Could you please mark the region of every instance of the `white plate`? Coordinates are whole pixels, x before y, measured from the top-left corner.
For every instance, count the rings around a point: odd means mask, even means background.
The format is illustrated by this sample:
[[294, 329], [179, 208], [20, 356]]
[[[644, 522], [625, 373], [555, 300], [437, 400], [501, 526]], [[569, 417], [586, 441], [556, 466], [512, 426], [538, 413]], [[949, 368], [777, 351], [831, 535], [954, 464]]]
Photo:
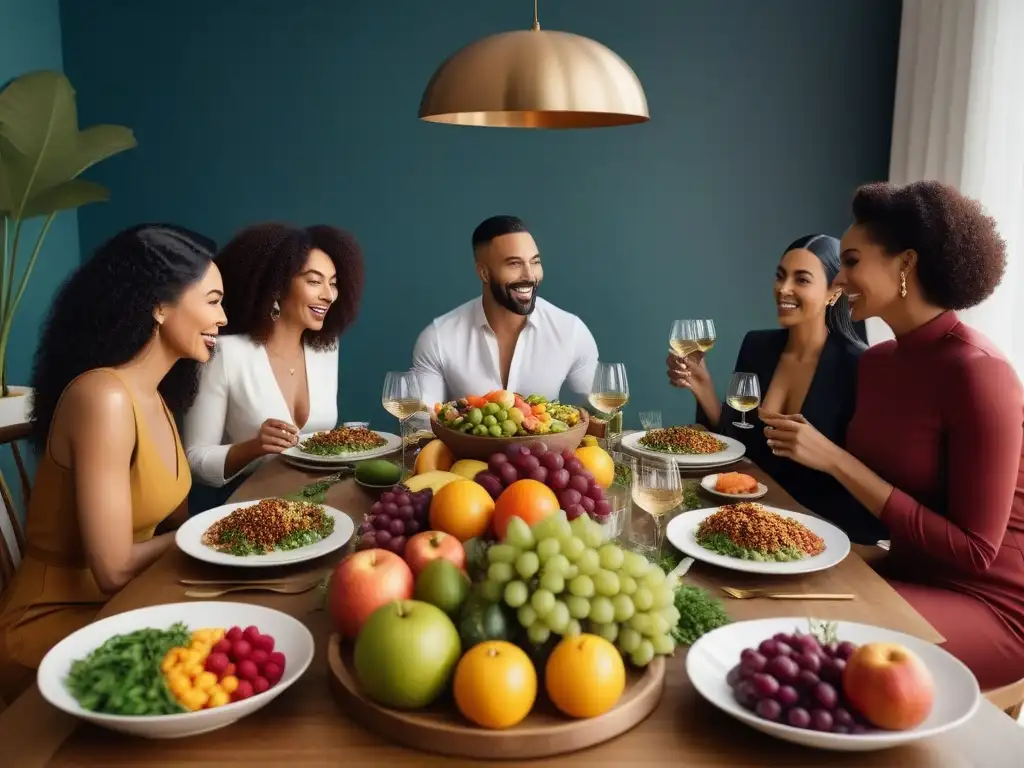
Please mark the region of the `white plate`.
[[696, 542], [696, 529], [705, 518], [718, 511], [719, 507], [707, 508], [679, 514], [670, 521], [666, 529], [666, 537], [678, 549], [685, 554], [701, 561], [735, 571], [766, 574], [785, 575], [809, 573], [827, 569], [840, 563], [850, 552], [850, 540], [842, 530], [819, 518], [774, 507], [762, 505], [766, 511], [774, 512], [802, 524], [822, 538], [826, 547], [822, 553], [799, 561], [781, 562], [763, 562], [724, 556], [706, 549]]
[[293, 550], [273, 552], [261, 555], [236, 556], [218, 551], [202, 543], [202, 536], [211, 525], [238, 509], [257, 504], [259, 499], [220, 506], [192, 517], [177, 530], [175, 538], [177, 546], [188, 555], [198, 560], [215, 564], [239, 567], [264, 567], [297, 563], [315, 559], [343, 547], [354, 534], [354, 523], [348, 515], [341, 511], [325, 505], [325, 512], [335, 520], [335, 528], [331, 535], [313, 544]]
[[651, 450], [639, 445], [639, 441], [646, 435], [647, 431], [636, 431], [622, 437], [620, 445], [625, 450], [641, 457], [655, 457], [663, 460], [672, 459], [682, 468], [722, 466], [735, 461], [743, 457], [745, 453], [745, 444], [735, 439], [713, 433], [708, 433], [726, 444], [726, 448], [714, 454], [676, 454]]
[[283, 461], [291, 465], [308, 472], [313, 472], [327, 474], [335, 473], [344, 467], [350, 466], [349, 465], [333, 464], [322, 464], [310, 462], [304, 458], [288, 455], [283, 453], [279, 455]]
[[790, 634], [795, 630], [808, 631], [807, 617], [765, 619], [732, 623], [704, 635], [689, 649], [686, 659], [687, 675], [698, 693], [717, 708], [760, 731], [786, 741], [810, 747], [830, 750], [858, 752], [880, 750], [934, 736], [956, 728], [972, 717], [981, 702], [978, 681], [965, 665], [940, 647], [909, 635], [870, 625], [840, 621], [837, 626], [839, 640], [861, 645], [871, 642], [898, 643], [916, 654], [930, 670], [935, 684], [934, 705], [929, 717], [918, 727], [905, 731], [880, 731], [859, 735], [834, 734], [802, 729], [761, 719], [738, 704], [726, 680], [727, 673], [738, 661], [743, 649], [756, 646], [763, 640], [779, 632]]
[[[264, 707], [301, 677], [311, 662], [314, 651], [314, 640], [308, 629], [294, 617], [266, 607], [233, 602], [190, 602], [152, 606], [115, 615], [88, 625], [61, 641], [48, 652], [38, 668], [37, 683], [44, 698], [58, 709], [101, 727], [145, 738], [177, 738], [209, 732], [226, 726]], [[255, 625], [263, 633], [275, 637], [275, 648], [286, 656], [285, 672], [280, 682], [263, 693], [241, 701], [210, 709], [171, 715], [149, 716], [125, 716], [96, 713], [83, 709], [65, 687], [64, 682], [73, 661], [84, 658], [111, 637], [145, 628], [165, 629], [181, 620], [192, 630], [205, 628]]]
[[700, 482], [702, 488], [709, 493], [716, 496], [727, 499], [742, 500], [752, 500], [760, 498], [766, 494], [768, 490], [767, 486], [759, 481], [757, 491], [751, 493], [741, 494], [730, 494], [717, 491], [715, 487], [719, 477], [719, 473], [708, 475], [702, 478]]
[[[303, 452], [297, 445], [282, 452], [282, 456], [294, 457], [311, 464], [336, 466], [378, 457], [392, 453], [401, 449], [402, 443], [401, 437], [391, 433], [378, 431], [375, 433], [387, 441], [385, 445], [371, 450], [350, 453], [334, 456], [321, 456]], [[299, 443], [300, 443], [318, 433], [308, 433], [299, 435]]]

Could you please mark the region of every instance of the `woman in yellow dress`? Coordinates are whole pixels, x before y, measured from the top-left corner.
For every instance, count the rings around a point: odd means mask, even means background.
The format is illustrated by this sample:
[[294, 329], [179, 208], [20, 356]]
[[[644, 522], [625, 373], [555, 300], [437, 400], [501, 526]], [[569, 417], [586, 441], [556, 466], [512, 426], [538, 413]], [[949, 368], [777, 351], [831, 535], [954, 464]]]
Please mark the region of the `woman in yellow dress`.
[[199, 365], [209, 360], [226, 317], [221, 307], [223, 288], [211, 241], [181, 228], [164, 225], [141, 225], [115, 235], [72, 275], [55, 298], [37, 350], [33, 375], [32, 437], [39, 461], [26, 522], [27, 547], [15, 577], [0, 599], [0, 703], [9, 703], [33, 681], [37, 666], [53, 644], [92, 621], [109, 598], [159, 558], [173, 543], [173, 533], [156, 534], [157, 526], [172, 516], [184, 518], [191, 477], [171, 411], [187, 407], [195, 394]]

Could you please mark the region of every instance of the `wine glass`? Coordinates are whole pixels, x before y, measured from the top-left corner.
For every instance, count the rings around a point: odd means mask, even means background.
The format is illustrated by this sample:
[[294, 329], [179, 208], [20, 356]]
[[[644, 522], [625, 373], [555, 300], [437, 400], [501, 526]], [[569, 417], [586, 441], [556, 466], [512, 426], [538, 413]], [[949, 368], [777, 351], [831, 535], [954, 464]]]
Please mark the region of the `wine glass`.
[[662, 428], [662, 415], [660, 411], [642, 411], [638, 413], [642, 428], [646, 431]]
[[697, 331], [697, 346], [700, 351], [706, 353], [714, 346], [717, 336], [714, 321], [710, 319], [695, 320]]
[[751, 429], [754, 425], [746, 422], [745, 417], [746, 413], [758, 407], [760, 403], [761, 395], [758, 378], [756, 374], [744, 372], [734, 372], [731, 379], [727, 396], [727, 404], [732, 408], [741, 413], [741, 421], [731, 422], [734, 426], [744, 429]]
[[672, 325], [669, 344], [671, 352], [678, 357], [684, 358], [700, 349], [698, 341], [701, 337], [701, 329], [698, 324], [703, 321], [685, 319], [683, 320], [675, 320]]
[[645, 554], [657, 556], [662, 549], [664, 534], [664, 518], [684, 501], [682, 481], [678, 468], [673, 460], [645, 459], [633, 460], [631, 494], [633, 503], [646, 514], [631, 516], [629, 540], [634, 547]]
[[390, 371], [386, 373], [382, 390], [382, 406], [391, 415], [398, 419], [400, 428], [400, 434], [402, 444], [401, 463], [404, 472], [406, 468], [406, 451], [405, 428], [406, 421], [416, 413], [423, 410], [422, 393], [419, 379], [415, 372], [411, 371], [398, 372]]
[[[590, 404], [598, 411], [614, 417], [627, 403], [629, 399], [629, 386], [625, 367], [623, 363], [612, 363], [598, 362], [595, 373], [589, 397]], [[606, 439], [610, 449], [612, 446], [612, 436], [607, 434]]]

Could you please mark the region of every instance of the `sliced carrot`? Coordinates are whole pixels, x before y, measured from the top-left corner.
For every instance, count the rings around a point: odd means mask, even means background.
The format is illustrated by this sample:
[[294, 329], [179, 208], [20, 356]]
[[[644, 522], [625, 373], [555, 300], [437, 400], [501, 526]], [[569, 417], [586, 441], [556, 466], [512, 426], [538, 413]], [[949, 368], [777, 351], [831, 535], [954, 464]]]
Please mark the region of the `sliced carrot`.
[[435, 414], [439, 414], [442, 407], [440, 402], [436, 403], [435, 402], [434, 411]]

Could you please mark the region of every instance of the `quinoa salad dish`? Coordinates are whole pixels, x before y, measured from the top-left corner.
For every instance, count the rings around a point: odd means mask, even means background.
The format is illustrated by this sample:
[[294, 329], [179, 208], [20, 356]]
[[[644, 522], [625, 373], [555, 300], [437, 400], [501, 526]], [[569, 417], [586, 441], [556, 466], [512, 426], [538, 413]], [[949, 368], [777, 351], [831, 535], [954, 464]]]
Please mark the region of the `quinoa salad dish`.
[[821, 554], [827, 548], [822, 538], [797, 521], [768, 510], [759, 504], [744, 502], [721, 507], [702, 521], [696, 531], [697, 544], [719, 555], [761, 562], [793, 562]]
[[276, 498], [270, 498], [235, 510], [211, 525], [203, 534], [201, 543], [219, 552], [237, 556], [262, 555], [277, 551], [290, 551], [314, 544], [330, 536], [335, 529], [335, 522], [322, 505]]
[[686, 455], [709, 455], [721, 452], [727, 448], [727, 444], [720, 440], [713, 434], [701, 428], [686, 426], [677, 426], [666, 428], [654, 429], [647, 432], [638, 442], [640, 446], [648, 450], [666, 453]]
[[314, 434], [300, 443], [298, 447], [304, 453], [321, 456], [333, 456], [370, 451], [385, 446], [388, 441], [377, 433], [365, 427], [350, 427], [342, 426], [331, 430]]

